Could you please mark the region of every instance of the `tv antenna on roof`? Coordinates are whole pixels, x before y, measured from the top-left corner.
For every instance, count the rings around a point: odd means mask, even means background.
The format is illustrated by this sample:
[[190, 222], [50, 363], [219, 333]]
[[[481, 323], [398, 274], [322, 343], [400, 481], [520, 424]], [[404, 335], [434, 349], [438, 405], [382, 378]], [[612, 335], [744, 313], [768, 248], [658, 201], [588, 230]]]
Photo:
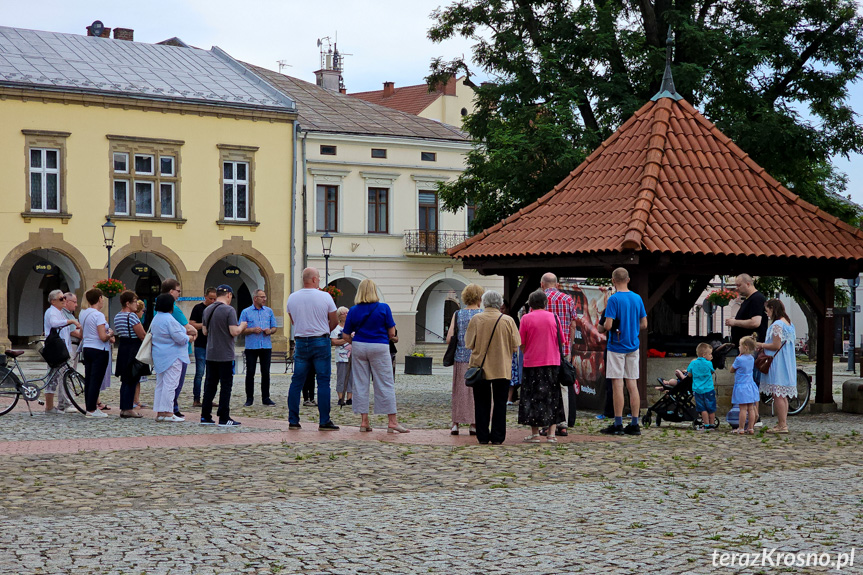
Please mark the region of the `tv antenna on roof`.
[[286, 60], [279, 60], [277, 61], [278, 67], [278, 72], [281, 73], [284, 68], [288, 67], [292, 67], [293, 66], [289, 64], [288, 65]]

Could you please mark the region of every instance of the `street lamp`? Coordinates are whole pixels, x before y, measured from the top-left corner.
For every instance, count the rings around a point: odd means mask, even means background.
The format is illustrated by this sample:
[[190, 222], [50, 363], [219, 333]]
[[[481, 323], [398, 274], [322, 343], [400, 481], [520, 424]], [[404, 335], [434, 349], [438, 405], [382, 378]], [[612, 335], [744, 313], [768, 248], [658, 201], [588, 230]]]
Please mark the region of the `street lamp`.
[[325, 288], [328, 284], [328, 262], [332, 249], [333, 236], [332, 236], [326, 231], [321, 237], [324, 259], [325, 257]]
[[[108, 278], [111, 279], [111, 251], [114, 245], [114, 239], [116, 231], [116, 225], [111, 221], [109, 216], [106, 216], [106, 222], [101, 225], [104, 243], [105, 246], [108, 252]], [[108, 300], [108, 317], [111, 318], [111, 297]]]

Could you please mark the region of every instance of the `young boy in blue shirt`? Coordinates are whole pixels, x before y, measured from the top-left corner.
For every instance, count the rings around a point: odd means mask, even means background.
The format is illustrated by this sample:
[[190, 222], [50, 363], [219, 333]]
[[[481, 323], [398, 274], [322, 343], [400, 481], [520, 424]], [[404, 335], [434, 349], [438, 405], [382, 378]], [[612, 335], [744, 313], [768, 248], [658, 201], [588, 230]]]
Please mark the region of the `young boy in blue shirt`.
[[[687, 368], [687, 372], [692, 378], [693, 382], [692, 386], [696, 405], [696, 411], [700, 413], [704, 430], [715, 429], [719, 426], [715, 423], [715, 417], [717, 406], [713, 374], [715, 370], [712, 363], [713, 349], [710, 344], [703, 342], [696, 347], [697, 358], [692, 361]], [[663, 384], [673, 386], [678, 384], [680, 380], [665, 380]]]
[[[639, 350], [640, 346], [639, 333], [647, 328], [647, 315], [642, 298], [628, 289], [629, 277], [628, 271], [622, 267], [614, 270], [611, 278], [616, 292], [609, 298], [604, 314], [606, 318], [604, 327], [608, 331], [607, 346], [606, 377], [612, 379], [614, 412], [614, 423], [600, 432], [610, 435], [641, 435], [639, 423], [640, 397], [637, 384], [639, 376]], [[624, 402], [624, 380], [629, 394], [631, 413], [631, 421], [625, 428], [622, 424]]]

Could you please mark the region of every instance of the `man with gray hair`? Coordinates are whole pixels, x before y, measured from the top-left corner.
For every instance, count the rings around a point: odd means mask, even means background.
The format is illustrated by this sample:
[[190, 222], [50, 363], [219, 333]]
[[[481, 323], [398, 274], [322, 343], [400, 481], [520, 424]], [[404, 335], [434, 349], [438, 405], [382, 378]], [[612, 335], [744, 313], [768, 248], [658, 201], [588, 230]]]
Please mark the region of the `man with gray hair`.
[[267, 298], [265, 291], [260, 288], [254, 291], [253, 305], [241, 311], [239, 322], [247, 321], [247, 326], [243, 331], [245, 338], [245, 357], [246, 375], [245, 382], [246, 398], [245, 407], [252, 406], [254, 398], [254, 379], [256, 368], [256, 362], [260, 359], [261, 369], [261, 397], [263, 405], [272, 406], [276, 405], [270, 397], [270, 369], [272, 349], [271, 335], [277, 331], [278, 327], [273, 310], [265, 305]]
[[[558, 278], [554, 273], [548, 272], [541, 277], [541, 288], [545, 293], [548, 299], [546, 310], [554, 314], [560, 324], [563, 338], [564, 358], [570, 358], [570, 350], [571, 334], [574, 330], [574, 323], [576, 319], [575, 305], [572, 297], [558, 290]], [[569, 413], [575, 409], [574, 390], [567, 387], [562, 387], [562, 396], [566, 419], [569, 419]], [[556, 429], [556, 436], [568, 436], [566, 420], [559, 423]]]
[[[62, 290], [57, 289], [51, 291], [48, 296], [48, 301], [50, 305], [44, 314], [43, 323], [44, 334], [47, 338], [52, 329], [57, 329], [59, 335], [66, 345], [67, 349], [71, 349], [71, 329], [65, 329], [69, 326], [74, 326], [80, 330], [81, 325], [74, 317], [70, 319], [63, 314], [66, 296]], [[63, 406], [54, 407], [54, 394], [61, 383], [66, 370], [62, 367], [56, 370], [45, 389], [45, 413], [58, 414], [64, 413]], [[63, 403], [63, 397], [61, 394], [61, 403]]]

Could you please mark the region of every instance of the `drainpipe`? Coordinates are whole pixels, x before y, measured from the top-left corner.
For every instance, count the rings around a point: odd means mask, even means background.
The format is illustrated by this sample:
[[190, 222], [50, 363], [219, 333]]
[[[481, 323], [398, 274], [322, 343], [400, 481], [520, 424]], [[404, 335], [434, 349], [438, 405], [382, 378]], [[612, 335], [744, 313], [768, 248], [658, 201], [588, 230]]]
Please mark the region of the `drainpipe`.
[[304, 270], [308, 265], [308, 251], [307, 247], [308, 239], [307, 210], [307, 163], [306, 146], [307, 132], [303, 132], [302, 141], [302, 202], [303, 224], [302, 232], [303, 242], [302, 261]]
[[[290, 233], [290, 250], [288, 296], [293, 292], [294, 286], [296, 253], [296, 230], [295, 226], [296, 214], [297, 183], [296, 172], [296, 167], [298, 163], [297, 152], [297, 139], [301, 130], [299, 122], [294, 121], [294, 132], [292, 156], [294, 165], [291, 189]], [[290, 341], [293, 337], [293, 326], [288, 318], [285, 316], [285, 332], [288, 337], [288, 353], [290, 353]], [[287, 297], [284, 303], [287, 304]]]

